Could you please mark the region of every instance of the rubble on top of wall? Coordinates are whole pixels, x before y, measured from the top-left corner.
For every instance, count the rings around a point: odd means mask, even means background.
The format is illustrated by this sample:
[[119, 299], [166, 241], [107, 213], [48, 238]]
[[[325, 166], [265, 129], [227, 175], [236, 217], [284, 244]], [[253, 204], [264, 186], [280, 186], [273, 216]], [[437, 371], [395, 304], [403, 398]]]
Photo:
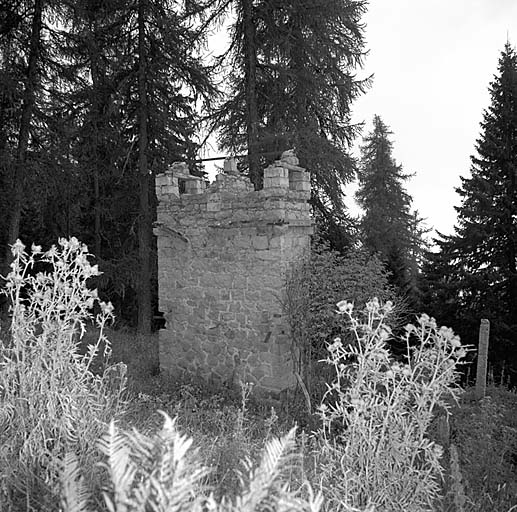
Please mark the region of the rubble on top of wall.
[[245, 193], [254, 191], [254, 187], [249, 178], [241, 174], [238, 170], [235, 158], [231, 157], [224, 160], [223, 171], [217, 174], [215, 180], [208, 188], [208, 192], [216, 192]]
[[[159, 200], [168, 198], [173, 200], [178, 199], [183, 195], [193, 195], [222, 192], [238, 194], [255, 192], [254, 186], [249, 179], [238, 171], [235, 159], [231, 157], [225, 160], [222, 172], [218, 173], [214, 182], [207, 187], [203, 178], [191, 175], [186, 162], [175, 162], [166, 173], [156, 175], [156, 192]], [[308, 200], [311, 190], [310, 173], [298, 165], [299, 161], [293, 150], [283, 152], [281, 157], [265, 169], [262, 194], [279, 193], [290, 191], [301, 192]], [[184, 186], [184, 192], [180, 191]]]

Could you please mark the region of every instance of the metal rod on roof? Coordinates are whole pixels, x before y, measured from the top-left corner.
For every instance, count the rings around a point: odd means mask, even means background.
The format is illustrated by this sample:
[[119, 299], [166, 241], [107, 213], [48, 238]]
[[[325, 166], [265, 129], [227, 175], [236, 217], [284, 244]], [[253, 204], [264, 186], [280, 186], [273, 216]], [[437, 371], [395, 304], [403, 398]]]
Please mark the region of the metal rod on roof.
[[[231, 155], [214, 157], [204, 158], [194, 160], [195, 163], [199, 163], [203, 162], [210, 161], [224, 160], [228, 158], [246, 158], [248, 157], [247, 153], [242, 155]], [[257, 154], [260, 156], [270, 156], [277, 155], [281, 154], [281, 151], [268, 151], [270, 152], [265, 152]]]
[[194, 160], [195, 163], [199, 163], [203, 162], [210, 161], [224, 160], [228, 158], [244, 158], [248, 156], [246, 155], [232, 155], [228, 156], [221, 156], [217, 157], [203, 158]]

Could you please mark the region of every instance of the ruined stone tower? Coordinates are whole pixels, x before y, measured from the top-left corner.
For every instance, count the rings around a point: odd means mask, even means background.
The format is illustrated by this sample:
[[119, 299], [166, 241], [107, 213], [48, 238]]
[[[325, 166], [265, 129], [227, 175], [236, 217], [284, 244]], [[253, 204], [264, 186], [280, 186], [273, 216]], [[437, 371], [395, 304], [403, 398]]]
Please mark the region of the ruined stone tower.
[[281, 306], [286, 272], [290, 264], [308, 255], [312, 222], [307, 201], [310, 196], [310, 174], [300, 167], [292, 152], [285, 152], [281, 159], [264, 170], [264, 190], [255, 191], [249, 179], [238, 174], [234, 161], [226, 160], [224, 172], [217, 175], [215, 182], [206, 189], [203, 180], [190, 174], [185, 163], [174, 164], [169, 171], [156, 177], [156, 191], [159, 202], [155, 233], [158, 245], [159, 308], [164, 314], [167, 326], [159, 332], [160, 370], [172, 373], [185, 372], [232, 383], [242, 380], [255, 383], [258, 389], [277, 392], [294, 385], [293, 358], [288, 323]]

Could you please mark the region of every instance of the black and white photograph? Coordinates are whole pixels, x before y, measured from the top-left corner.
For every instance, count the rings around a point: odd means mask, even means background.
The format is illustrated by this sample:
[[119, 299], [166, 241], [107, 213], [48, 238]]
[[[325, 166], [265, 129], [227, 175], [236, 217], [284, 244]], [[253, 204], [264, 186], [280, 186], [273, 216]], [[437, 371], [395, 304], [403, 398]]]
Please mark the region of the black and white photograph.
[[517, 0], [0, 0], [0, 512], [517, 512]]

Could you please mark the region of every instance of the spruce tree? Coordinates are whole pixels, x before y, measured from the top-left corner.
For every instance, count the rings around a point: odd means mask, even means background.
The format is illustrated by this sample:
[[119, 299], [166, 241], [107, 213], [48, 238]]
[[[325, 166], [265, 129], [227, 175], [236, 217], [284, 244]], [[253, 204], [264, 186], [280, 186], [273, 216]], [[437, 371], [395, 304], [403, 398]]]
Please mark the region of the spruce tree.
[[359, 173], [359, 189], [355, 195], [364, 212], [360, 229], [362, 242], [367, 249], [381, 258], [390, 274], [390, 281], [401, 295], [409, 299], [411, 306], [416, 307], [418, 300], [418, 290], [417, 286], [419, 249], [422, 245], [422, 231], [420, 227], [420, 220], [416, 214], [411, 212], [412, 199], [404, 187], [404, 183], [410, 176], [403, 173], [401, 166], [396, 163], [392, 155], [393, 145], [391, 138], [392, 132], [377, 114], [373, 120], [373, 131], [365, 137], [361, 152], [361, 163]]
[[[498, 72], [489, 86], [491, 102], [489, 107], [485, 110], [481, 124], [481, 134], [476, 143], [476, 154], [471, 157], [471, 176], [462, 179], [462, 185], [457, 190], [463, 201], [457, 209], [458, 217], [454, 236], [443, 237], [438, 242], [441, 255], [432, 257], [427, 269], [428, 301], [439, 311], [441, 306], [432, 300], [447, 292], [449, 302], [453, 301], [456, 306], [454, 325], [465, 337], [465, 342], [476, 344], [479, 319], [488, 318], [491, 322], [490, 359], [496, 373], [506, 364], [512, 373], [512, 379], [517, 382], [517, 275], [516, 270], [517, 238], [517, 55], [514, 48], [507, 42], [499, 59]], [[446, 288], [439, 274], [440, 267], [450, 273]]]

